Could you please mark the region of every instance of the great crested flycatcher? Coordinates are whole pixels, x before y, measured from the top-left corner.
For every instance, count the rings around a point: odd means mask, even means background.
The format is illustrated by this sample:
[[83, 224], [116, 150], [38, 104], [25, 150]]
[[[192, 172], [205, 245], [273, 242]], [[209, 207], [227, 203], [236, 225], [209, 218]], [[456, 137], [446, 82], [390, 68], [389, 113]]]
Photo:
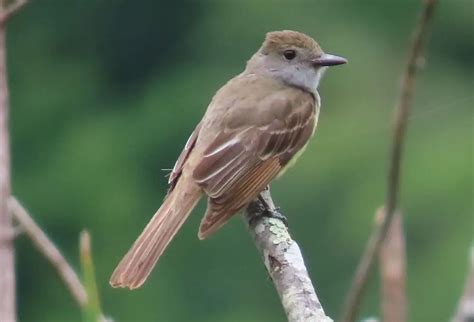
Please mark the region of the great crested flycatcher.
[[263, 189], [288, 166], [291, 160], [302, 151], [313, 134], [317, 123], [320, 105], [320, 100], [317, 88], [321, 77], [327, 66], [339, 65], [347, 62], [344, 58], [324, 53], [320, 47], [310, 36], [294, 31], [278, 31], [268, 33], [261, 47], [249, 60], [244, 71], [232, 79], [215, 94], [203, 118], [189, 138], [169, 177], [169, 192], [163, 203], [115, 270], [109, 282], [114, 287], [138, 288], [144, 283], [159, 258], [191, 212], [203, 194], [208, 198], [208, 207], [200, 226], [198, 235], [200, 239], [205, 239], [258, 196]]

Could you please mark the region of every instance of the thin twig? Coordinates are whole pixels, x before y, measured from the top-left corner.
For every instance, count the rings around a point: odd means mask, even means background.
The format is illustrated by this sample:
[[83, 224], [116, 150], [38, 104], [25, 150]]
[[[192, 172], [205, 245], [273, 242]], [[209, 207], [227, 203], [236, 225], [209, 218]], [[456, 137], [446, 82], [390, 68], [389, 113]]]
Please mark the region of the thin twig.
[[18, 0], [14, 1], [5, 8], [0, 16], [0, 25], [3, 25], [7, 23], [11, 17], [12, 17], [22, 9], [28, 2], [28, 0]]
[[289, 322], [328, 322], [333, 321], [325, 313], [320, 303], [308, 274], [299, 246], [291, 237], [283, 221], [280, 219], [272, 217], [268, 217], [268, 213], [281, 216], [278, 212], [271, 197], [269, 189], [261, 193], [261, 198], [251, 203], [247, 209], [245, 219], [250, 231], [261, 254], [268, 272], [270, 275], [278, 293]]
[[[379, 256], [381, 285], [381, 295], [382, 309], [381, 313], [382, 321], [387, 322], [402, 322], [406, 321], [407, 315], [406, 282], [406, 265], [405, 242], [401, 212], [396, 211], [391, 224], [389, 230], [380, 250]], [[383, 222], [385, 215], [384, 209], [380, 208], [377, 213], [377, 219], [381, 223]]]
[[[11, 213], [8, 208], [8, 201], [11, 191], [10, 164], [10, 149], [8, 124], [9, 108], [9, 97], [7, 79], [6, 52], [6, 47], [5, 42], [6, 34], [4, 25], [0, 25], [0, 300], [0, 321], [5, 321], [12, 322], [16, 321], [16, 294], [14, 256], [14, 247], [12, 235], [13, 230]], [[5, 1], [0, 1], [0, 17], [4, 12], [3, 6]]]
[[404, 139], [415, 85], [415, 78], [422, 56], [425, 41], [436, 3], [436, 0], [423, 0], [424, 6], [414, 33], [413, 41], [409, 49], [407, 63], [403, 73], [401, 92], [397, 103], [395, 107], [395, 117], [394, 130], [392, 142], [385, 204], [386, 216], [380, 228], [368, 241], [364, 252], [358, 266], [344, 306], [341, 321], [346, 322], [352, 322], [356, 319], [368, 279], [374, 265], [379, 250], [390, 225], [397, 205], [400, 181], [401, 164]]
[[46, 235], [16, 198], [12, 196], [9, 201], [10, 210], [14, 217], [23, 228], [26, 234], [32, 240], [33, 244], [38, 250], [53, 266], [68, 289], [74, 299], [80, 307], [84, 307], [87, 302], [87, 297], [85, 289], [76, 273], [55, 245]]
[[470, 263], [463, 294], [460, 299], [456, 312], [451, 322], [470, 322], [474, 321], [474, 246], [472, 246], [470, 250]]

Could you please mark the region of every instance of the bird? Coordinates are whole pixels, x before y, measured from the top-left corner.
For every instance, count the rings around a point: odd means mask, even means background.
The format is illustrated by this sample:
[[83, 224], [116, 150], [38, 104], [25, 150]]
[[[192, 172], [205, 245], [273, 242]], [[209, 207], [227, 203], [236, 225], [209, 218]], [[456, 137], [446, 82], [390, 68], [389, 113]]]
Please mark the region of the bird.
[[110, 279], [111, 286], [136, 289], [144, 283], [161, 256], [202, 196], [207, 197], [207, 209], [199, 227], [198, 238], [202, 240], [208, 237], [220, 228], [231, 218], [259, 196], [272, 180], [282, 175], [304, 150], [316, 128], [321, 100], [317, 90], [322, 76], [328, 67], [348, 63], [345, 58], [325, 53], [314, 39], [304, 33], [288, 30], [268, 32], [260, 48], [248, 60], [244, 71], [230, 80], [215, 93], [203, 117], [190, 136], [170, 173], [168, 193], [160, 207], [115, 269]]

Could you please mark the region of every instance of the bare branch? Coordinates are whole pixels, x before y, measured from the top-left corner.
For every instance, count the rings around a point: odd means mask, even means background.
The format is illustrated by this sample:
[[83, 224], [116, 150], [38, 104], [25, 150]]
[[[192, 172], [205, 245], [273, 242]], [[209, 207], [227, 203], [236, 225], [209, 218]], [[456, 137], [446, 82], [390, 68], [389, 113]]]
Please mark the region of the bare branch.
[[269, 190], [265, 190], [261, 195], [260, 200], [255, 201], [250, 204], [247, 209], [245, 218], [250, 231], [260, 252], [263, 257], [264, 263], [270, 275], [280, 297], [284, 309], [287, 315], [289, 322], [301, 322], [305, 321], [318, 322], [328, 322], [333, 321], [325, 313], [320, 303], [308, 274], [301, 252], [298, 245], [291, 237], [285, 225], [281, 219], [265, 216], [266, 211], [272, 215], [281, 216], [277, 211], [270, 194]]
[[0, 16], [0, 25], [5, 25], [9, 20], [12, 17], [22, 9], [28, 2], [28, 0], [16, 0], [14, 1], [4, 8]]
[[[401, 213], [397, 211], [394, 216], [388, 232], [380, 250], [379, 256], [381, 285], [381, 299], [382, 305], [381, 320], [385, 322], [402, 322], [406, 321], [407, 315], [406, 282], [406, 265], [405, 240]], [[385, 215], [383, 208], [377, 211], [377, 218], [379, 225], [383, 222]]]
[[12, 196], [9, 201], [9, 207], [14, 217], [23, 228], [25, 232], [32, 241], [37, 250], [50, 262], [65, 284], [74, 299], [79, 305], [80, 307], [84, 307], [87, 302], [87, 298], [85, 289], [77, 275], [71, 266], [58, 249], [31, 217], [25, 208], [20, 204], [16, 198]]
[[341, 321], [346, 322], [354, 322], [356, 319], [365, 288], [376, 259], [378, 253], [392, 220], [398, 201], [403, 144], [415, 85], [415, 77], [419, 66], [418, 65], [422, 58], [423, 48], [436, 3], [436, 0], [423, 0], [424, 6], [414, 33], [414, 37], [408, 53], [408, 59], [403, 73], [401, 91], [398, 101], [395, 107], [394, 129], [390, 154], [390, 161], [387, 185], [387, 191], [385, 203], [386, 215], [380, 229], [375, 232], [368, 241], [363, 255], [358, 266], [344, 306]]
[[474, 321], [474, 246], [472, 246], [470, 250], [470, 265], [467, 276], [463, 294], [460, 300], [455, 314], [451, 322], [470, 322]]
[[[11, 193], [10, 162], [10, 149], [8, 123], [9, 107], [9, 98], [7, 79], [6, 53], [5, 42], [5, 28], [0, 24], [0, 300], [0, 321], [5, 321], [12, 322], [16, 321], [15, 286], [14, 248], [12, 234], [13, 229], [12, 222], [12, 217], [8, 207], [8, 199]], [[0, 15], [3, 13], [0, 7]]]
[[11, 15], [19, 10], [22, 6], [18, 5], [16, 1], [5, 9], [5, 0], [0, 0], [0, 300], [0, 321], [16, 322], [16, 291], [14, 257], [14, 246], [13, 242], [15, 230], [12, 225], [12, 216], [9, 210], [8, 202], [11, 192], [10, 163], [10, 146], [8, 122], [9, 122], [9, 95], [7, 79], [6, 52], [6, 36], [5, 25], [8, 19]]

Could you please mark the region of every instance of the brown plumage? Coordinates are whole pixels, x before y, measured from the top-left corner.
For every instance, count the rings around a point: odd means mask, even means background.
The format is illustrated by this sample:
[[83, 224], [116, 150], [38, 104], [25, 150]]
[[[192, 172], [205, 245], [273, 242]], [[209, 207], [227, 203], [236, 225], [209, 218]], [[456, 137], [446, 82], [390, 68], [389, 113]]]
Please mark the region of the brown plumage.
[[138, 288], [144, 283], [157, 261], [199, 200], [201, 195], [200, 188], [192, 182], [192, 178], [184, 176], [179, 180], [174, 190], [167, 197], [160, 208], [155, 214], [139, 237], [121, 261], [111, 276], [110, 283], [112, 287], [127, 287], [131, 289]]
[[310, 37], [302, 33], [289, 30], [279, 31], [271, 32], [267, 33], [264, 43], [261, 50], [264, 52], [274, 52], [282, 48], [286, 48], [295, 47], [308, 49], [314, 52], [322, 53], [322, 50], [318, 44]]
[[[233, 104], [243, 104], [227, 110], [220, 121], [225, 124], [225, 131], [220, 132], [207, 147], [193, 173], [195, 181], [201, 186], [208, 197], [208, 209], [202, 221], [199, 232], [199, 238], [204, 239], [221, 226], [234, 214], [255, 198], [281, 170], [298, 150], [304, 146], [312, 134], [315, 126], [316, 107], [313, 95], [299, 89], [273, 83], [271, 79], [263, 79], [256, 83], [255, 91], [259, 94], [258, 103], [260, 108], [246, 108], [247, 104], [246, 100], [237, 101]], [[253, 83], [256, 76], [252, 75], [242, 75], [228, 84], [225, 89], [230, 92], [226, 96], [240, 96], [239, 88], [245, 88], [241, 83]], [[222, 105], [216, 105], [218, 109]]]
[[[306, 35], [291, 31], [269, 33], [261, 48], [248, 63], [245, 71], [231, 80], [215, 94], [203, 118], [191, 135], [169, 178], [169, 192], [163, 203], [132, 247], [116, 268], [110, 280], [111, 286], [136, 288], [143, 284], [157, 261], [199, 200], [203, 193], [208, 199], [208, 207], [199, 229], [199, 238], [204, 239], [213, 233], [250, 202], [277, 176], [282, 172], [289, 162], [306, 144], [314, 132], [319, 110], [319, 97], [316, 90], [320, 70], [311, 66], [311, 59], [321, 58], [323, 54], [316, 42]], [[293, 64], [282, 57], [282, 51], [294, 48], [302, 58]], [[301, 68], [315, 68], [301, 75], [294, 66]]]

